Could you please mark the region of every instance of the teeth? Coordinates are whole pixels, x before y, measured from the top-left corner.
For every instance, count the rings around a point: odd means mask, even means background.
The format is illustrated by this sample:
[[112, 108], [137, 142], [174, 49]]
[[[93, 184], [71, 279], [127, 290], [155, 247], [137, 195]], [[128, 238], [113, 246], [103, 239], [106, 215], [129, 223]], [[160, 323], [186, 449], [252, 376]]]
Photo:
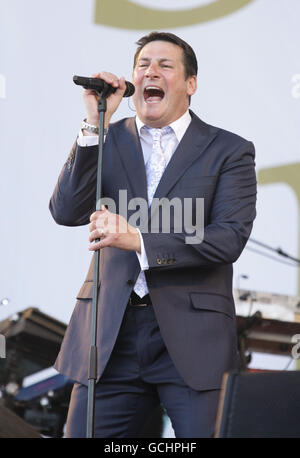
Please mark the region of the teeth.
[[164, 97], [164, 92], [160, 87], [154, 86], [148, 85], [150, 86], [146, 86], [144, 90], [144, 99], [146, 103], [157, 103], [161, 101]]
[[163, 90], [161, 88], [153, 86], [148, 86], [144, 89], [149, 90], [153, 89], [156, 90]]

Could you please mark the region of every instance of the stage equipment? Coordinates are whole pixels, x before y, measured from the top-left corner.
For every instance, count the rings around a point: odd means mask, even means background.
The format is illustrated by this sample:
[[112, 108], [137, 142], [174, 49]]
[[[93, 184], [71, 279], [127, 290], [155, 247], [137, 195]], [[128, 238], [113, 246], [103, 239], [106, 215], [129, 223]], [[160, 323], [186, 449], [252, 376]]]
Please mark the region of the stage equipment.
[[255, 352], [280, 355], [292, 358], [292, 350], [295, 344], [294, 336], [300, 335], [300, 297], [263, 292], [237, 289], [233, 291], [236, 308], [237, 320], [237, 327], [240, 361], [240, 370], [247, 370], [247, 367], [251, 360], [251, 352]]
[[0, 405], [0, 439], [9, 438], [41, 438], [42, 436], [30, 425], [23, 420], [17, 415], [9, 409], [4, 406]]
[[6, 358], [0, 360], [0, 385], [4, 386], [10, 383], [16, 383], [20, 388], [23, 378], [33, 373], [52, 365], [56, 359], [66, 328], [65, 324], [43, 313], [36, 308], [31, 307], [8, 318], [0, 322], [0, 334], [4, 335], [6, 340]]
[[232, 373], [224, 375], [218, 413], [215, 437], [220, 438], [300, 438], [300, 425], [300, 371], [282, 371], [280, 372], [250, 373]]
[[[31, 307], [0, 322], [0, 334], [4, 335], [6, 340], [6, 358], [0, 358], [0, 388], [3, 406], [11, 410], [29, 425], [33, 426], [41, 434], [53, 437], [61, 437], [66, 418], [70, 394], [73, 382], [66, 379], [55, 371], [56, 375], [52, 377], [45, 376], [39, 382], [25, 388], [24, 383], [28, 377], [52, 366], [57, 356], [66, 328], [65, 324], [43, 313], [36, 308]], [[42, 405], [47, 398], [47, 405]]]

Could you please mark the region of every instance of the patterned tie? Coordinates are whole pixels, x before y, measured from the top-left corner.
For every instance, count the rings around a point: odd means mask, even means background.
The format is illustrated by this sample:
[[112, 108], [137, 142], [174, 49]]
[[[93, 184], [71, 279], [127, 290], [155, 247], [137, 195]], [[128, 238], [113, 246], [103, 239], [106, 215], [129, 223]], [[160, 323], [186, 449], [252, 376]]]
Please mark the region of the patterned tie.
[[[171, 127], [165, 127], [161, 129], [153, 128], [148, 128], [153, 138], [152, 154], [148, 160], [146, 166], [147, 187], [148, 195], [148, 204], [150, 208], [150, 206], [157, 187], [159, 183], [166, 166], [166, 161], [161, 145], [161, 140], [162, 136], [171, 131]], [[145, 296], [148, 292], [148, 290], [144, 272], [141, 271], [138, 278], [134, 288], [135, 293], [141, 297]]]

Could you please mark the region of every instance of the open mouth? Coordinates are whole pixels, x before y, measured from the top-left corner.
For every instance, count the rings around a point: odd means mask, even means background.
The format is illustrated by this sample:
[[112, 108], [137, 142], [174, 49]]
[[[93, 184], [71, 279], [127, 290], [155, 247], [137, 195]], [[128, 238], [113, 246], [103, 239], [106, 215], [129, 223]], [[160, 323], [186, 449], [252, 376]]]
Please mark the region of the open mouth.
[[153, 86], [146, 86], [144, 90], [144, 99], [146, 103], [156, 103], [161, 101], [164, 97], [164, 92], [161, 88]]

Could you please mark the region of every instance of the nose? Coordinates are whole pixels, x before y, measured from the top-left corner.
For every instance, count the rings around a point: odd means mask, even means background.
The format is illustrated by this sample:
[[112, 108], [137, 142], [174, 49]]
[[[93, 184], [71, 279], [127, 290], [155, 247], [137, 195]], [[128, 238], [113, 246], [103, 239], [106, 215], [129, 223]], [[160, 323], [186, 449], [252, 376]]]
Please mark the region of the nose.
[[145, 71], [145, 76], [149, 78], [158, 78], [159, 76], [158, 65], [154, 62], [152, 62], [147, 68], [146, 73]]

